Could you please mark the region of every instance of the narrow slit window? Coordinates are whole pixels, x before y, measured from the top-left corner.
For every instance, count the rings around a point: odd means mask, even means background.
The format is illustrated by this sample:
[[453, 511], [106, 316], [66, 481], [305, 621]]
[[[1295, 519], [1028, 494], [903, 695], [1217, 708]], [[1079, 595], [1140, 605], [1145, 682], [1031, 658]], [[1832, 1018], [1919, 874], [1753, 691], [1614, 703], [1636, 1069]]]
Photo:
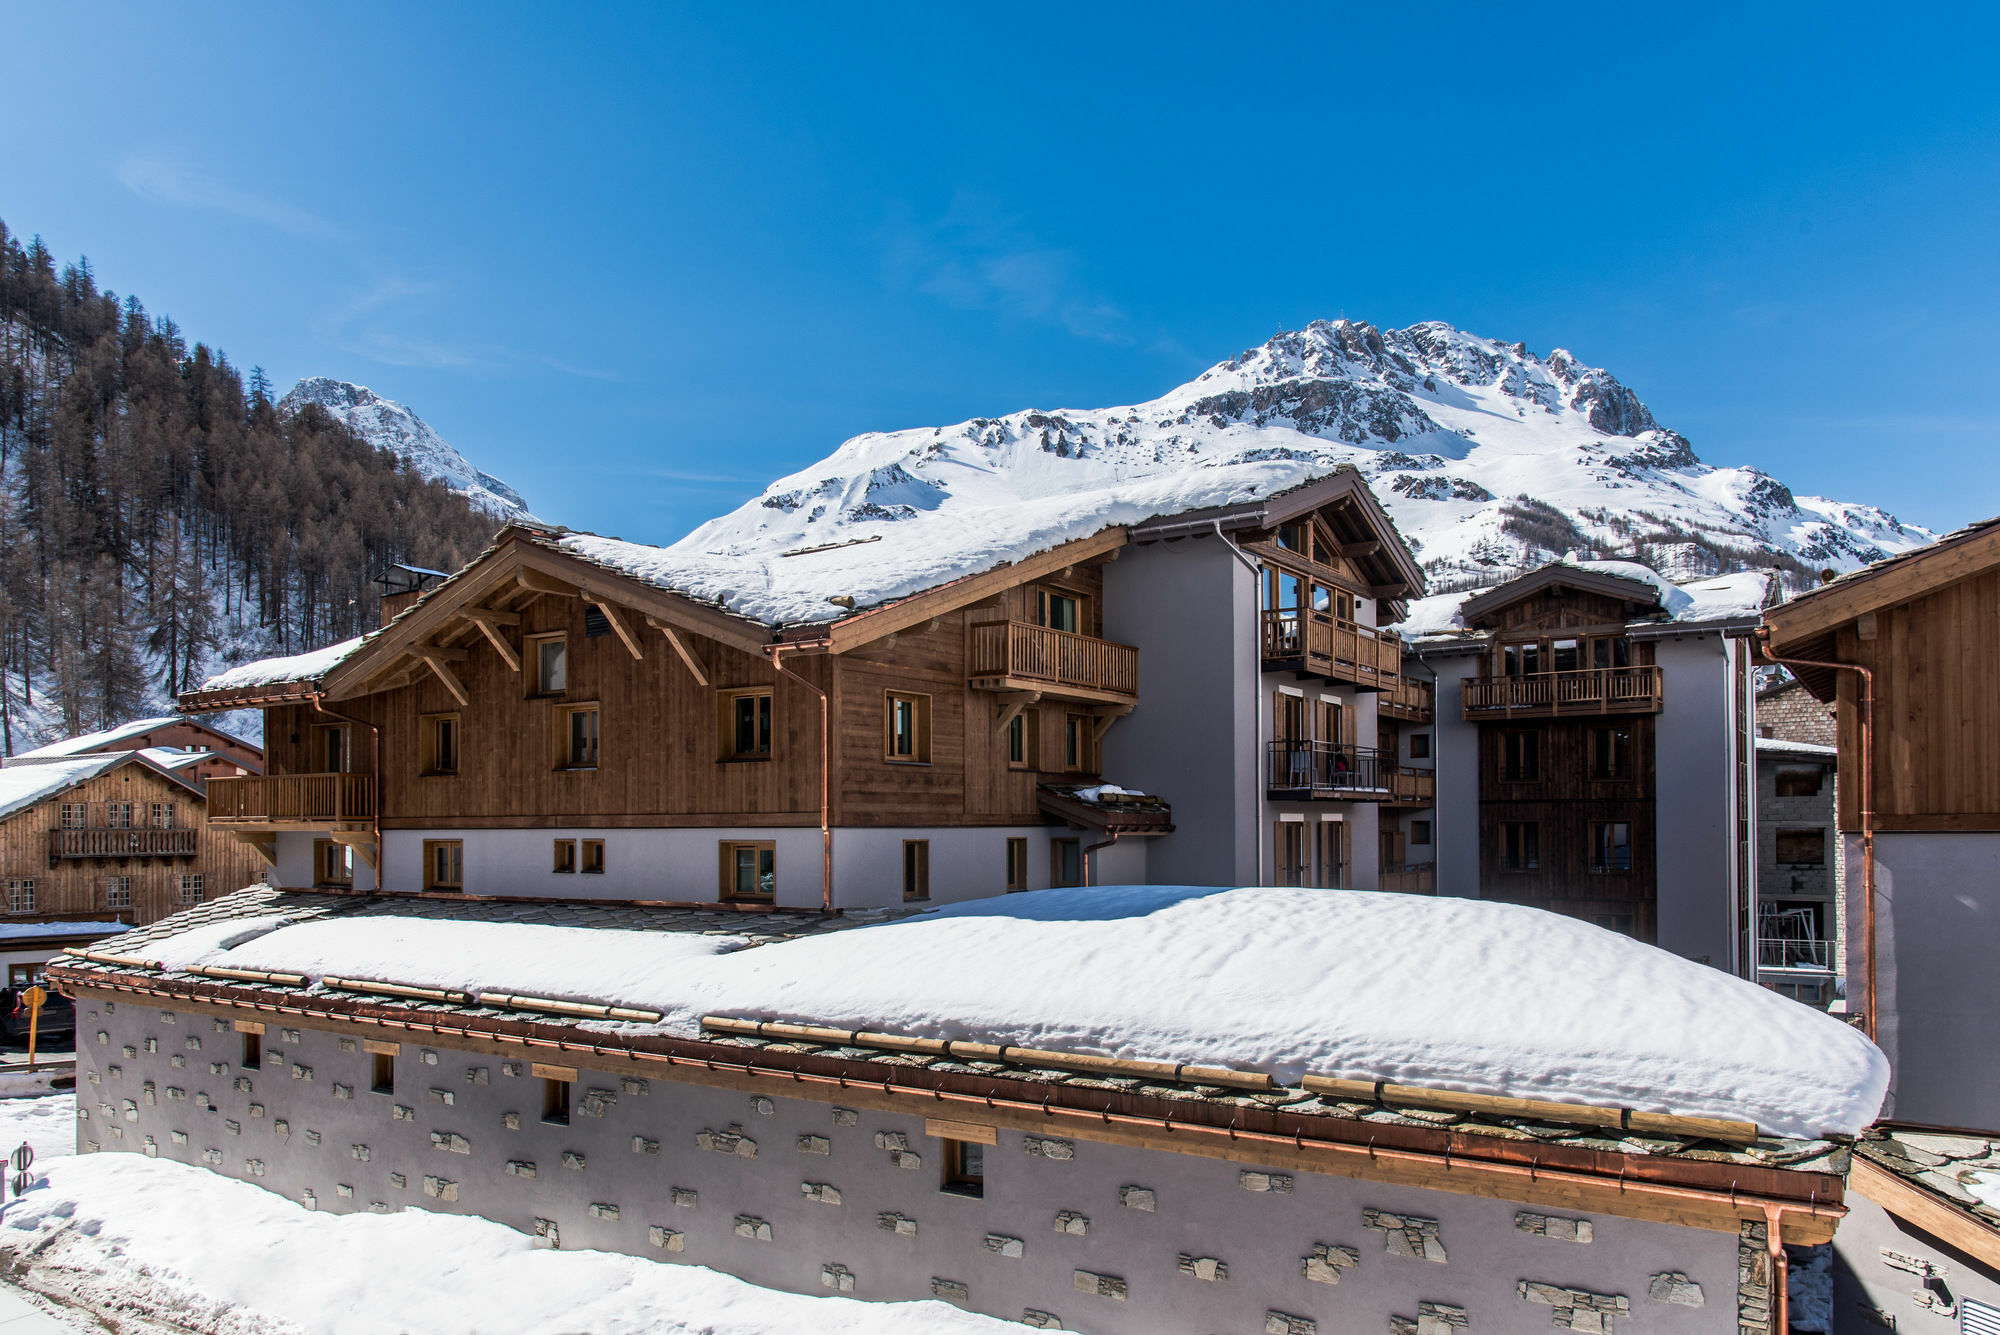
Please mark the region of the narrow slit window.
[[394, 1070], [394, 1056], [386, 1052], [375, 1052], [371, 1054], [372, 1066], [372, 1076], [371, 1091], [378, 1094], [392, 1095], [395, 1089]]
[[567, 874], [577, 872], [577, 850], [576, 841], [567, 839], [558, 839], [553, 841], [553, 860], [552, 871], [556, 874]]
[[1029, 888], [1027, 878], [1028, 840], [1024, 837], [1008, 837], [1006, 841], [1006, 888], [1010, 891], [1024, 891]]
[[262, 1033], [255, 1031], [247, 1031], [241, 1034], [242, 1044], [241, 1064], [245, 1070], [254, 1070], [262, 1066]]
[[555, 1125], [569, 1125], [571, 1118], [571, 1083], [566, 1080], [544, 1077], [543, 1082], [543, 1105], [542, 1122]]
[[930, 848], [928, 840], [904, 840], [903, 845], [903, 900], [908, 901], [926, 900], [930, 897], [929, 874], [929, 854]]
[[1538, 870], [1539, 866], [1539, 824], [1535, 822], [1506, 822], [1503, 827], [1504, 849], [1504, 865], [1508, 871]]
[[1623, 872], [1631, 870], [1632, 863], [1630, 825], [1625, 822], [1600, 822], [1595, 824], [1594, 839], [1593, 872]]

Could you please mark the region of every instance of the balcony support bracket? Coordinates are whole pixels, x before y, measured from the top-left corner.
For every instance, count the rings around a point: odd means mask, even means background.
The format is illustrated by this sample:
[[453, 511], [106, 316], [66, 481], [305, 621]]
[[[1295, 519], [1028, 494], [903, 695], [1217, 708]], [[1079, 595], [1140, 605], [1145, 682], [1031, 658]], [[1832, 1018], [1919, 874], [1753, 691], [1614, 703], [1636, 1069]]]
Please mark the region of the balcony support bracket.
[[371, 831], [330, 831], [327, 837], [332, 843], [351, 848], [370, 870], [376, 870], [378, 861], [376, 843]]
[[1003, 706], [996, 724], [996, 733], [1004, 733], [1011, 725], [1015, 718], [1022, 714], [1025, 709], [1039, 702], [1042, 697], [1041, 692], [1022, 692], [1007, 700], [1000, 701]]

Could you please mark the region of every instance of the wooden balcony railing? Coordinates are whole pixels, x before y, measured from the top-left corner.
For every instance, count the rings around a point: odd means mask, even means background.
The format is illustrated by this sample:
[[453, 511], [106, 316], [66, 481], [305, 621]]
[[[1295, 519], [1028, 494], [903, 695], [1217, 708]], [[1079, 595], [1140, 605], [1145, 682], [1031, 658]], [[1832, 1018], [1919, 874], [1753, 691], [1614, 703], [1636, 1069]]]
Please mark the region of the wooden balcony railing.
[[1466, 718], [1658, 712], [1663, 706], [1663, 680], [1659, 666], [1638, 666], [1493, 677], [1462, 678], [1462, 708]]
[[1386, 892], [1420, 893], [1434, 894], [1436, 889], [1435, 865], [1430, 863], [1410, 865], [1392, 863], [1382, 865], [1378, 872], [1378, 888]]
[[1405, 675], [1393, 690], [1386, 690], [1379, 695], [1377, 703], [1380, 715], [1419, 723], [1433, 722], [1434, 700], [1434, 685], [1431, 681]]
[[197, 831], [192, 828], [61, 828], [50, 831], [50, 858], [192, 857], [197, 854]]
[[1288, 667], [1375, 690], [1390, 691], [1402, 682], [1402, 643], [1399, 636], [1324, 613], [1293, 608], [1268, 610], [1262, 614], [1261, 651], [1266, 667]]
[[1432, 770], [1409, 767], [1383, 768], [1384, 785], [1389, 788], [1392, 802], [1413, 805], [1432, 805], [1435, 801], [1435, 774]]
[[1268, 743], [1268, 783], [1272, 793], [1351, 801], [1382, 801], [1389, 797], [1379, 753], [1375, 748], [1314, 741], [1279, 739]]
[[1124, 703], [1135, 701], [1138, 694], [1138, 650], [1132, 646], [1019, 621], [973, 623], [968, 630], [968, 678], [974, 687], [993, 689], [1041, 689], [1078, 698]]
[[268, 826], [299, 825], [329, 826], [367, 822], [374, 818], [376, 797], [373, 776], [366, 773], [316, 773], [308, 774], [211, 778], [207, 788], [207, 813], [210, 823]]

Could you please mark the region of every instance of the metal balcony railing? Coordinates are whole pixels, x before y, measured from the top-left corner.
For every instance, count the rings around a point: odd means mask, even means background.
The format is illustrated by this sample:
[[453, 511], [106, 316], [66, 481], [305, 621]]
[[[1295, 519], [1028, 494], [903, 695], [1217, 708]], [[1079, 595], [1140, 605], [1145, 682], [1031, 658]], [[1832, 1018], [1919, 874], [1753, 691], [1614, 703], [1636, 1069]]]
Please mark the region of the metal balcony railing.
[[1375, 748], [1314, 741], [1279, 740], [1268, 743], [1268, 780], [1271, 791], [1348, 800], [1381, 801], [1391, 796], [1384, 782], [1379, 752]]
[[1781, 969], [1802, 969], [1832, 971], [1833, 943], [1826, 940], [1810, 939], [1760, 938], [1758, 942], [1758, 963], [1760, 968]]

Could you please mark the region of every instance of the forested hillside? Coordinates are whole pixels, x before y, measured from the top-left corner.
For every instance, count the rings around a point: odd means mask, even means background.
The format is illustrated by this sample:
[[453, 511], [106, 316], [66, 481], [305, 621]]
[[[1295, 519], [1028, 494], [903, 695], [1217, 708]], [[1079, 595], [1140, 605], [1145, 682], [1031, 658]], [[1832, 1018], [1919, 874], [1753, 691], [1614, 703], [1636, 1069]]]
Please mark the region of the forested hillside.
[[169, 318], [150, 316], [138, 298], [100, 288], [86, 258], [60, 267], [38, 237], [23, 244], [0, 221], [0, 688], [0, 743], [10, 755], [50, 736], [86, 731], [167, 708], [173, 694], [218, 664], [257, 654], [303, 651], [373, 628], [378, 604], [372, 578], [396, 560], [452, 570], [484, 545], [497, 522], [352, 433], [316, 406], [281, 414], [259, 369], [246, 380], [218, 349], [190, 342]]

